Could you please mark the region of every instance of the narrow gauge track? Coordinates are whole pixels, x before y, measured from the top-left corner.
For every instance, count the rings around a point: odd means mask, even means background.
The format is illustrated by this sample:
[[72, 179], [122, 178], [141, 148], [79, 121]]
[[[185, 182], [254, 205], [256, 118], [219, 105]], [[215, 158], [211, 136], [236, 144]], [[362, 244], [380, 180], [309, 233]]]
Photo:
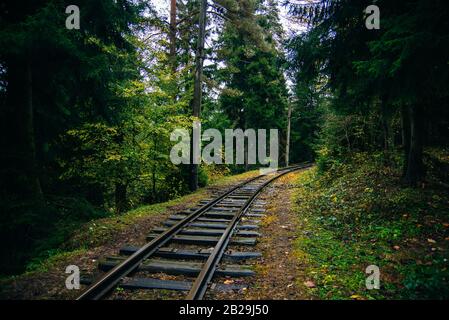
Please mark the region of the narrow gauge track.
[[[165, 222], [166, 228], [156, 228], [146, 239], [150, 241], [140, 248], [131, 247], [123, 248], [120, 253], [130, 256], [126, 258], [112, 258], [103, 263], [100, 267], [107, 272], [98, 280], [92, 283], [76, 300], [99, 300], [106, 297], [111, 290], [119, 285], [125, 288], [189, 290], [186, 300], [198, 300], [202, 299], [214, 275], [245, 276], [253, 274], [250, 270], [234, 268], [219, 268], [219, 264], [222, 259], [243, 260], [259, 257], [261, 254], [250, 252], [225, 252], [228, 245], [233, 244], [240, 246], [255, 244], [255, 237], [258, 233], [250, 230], [255, 230], [257, 221], [246, 220], [262, 217], [262, 209], [253, 208], [256, 198], [263, 189], [275, 180], [286, 174], [312, 166], [309, 163], [279, 170], [276, 175], [262, 175], [248, 180], [228, 190], [211, 200], [203, 201], [204, 205], [190, 212], [185, 212], [172, 216]], [[122, 280], [141, 270], [174, 274], [183, 274], [197, 277], [193, 283], [167, 280], [162, 280], [146, 278], [142, 279], [133, 279], [124, 283]], [[207, 260], [203, 265], [180, 263], [174, 265], [168, 260], [156, 260], [149, 262], [152, 257], [167, 258], [176, 260]], [[170, 247], [174, 244], [185, 244], [189, 245], [213, 247], [213, 249], [184, 250]], [[243, 221], [250, 224], [238, 224]]]

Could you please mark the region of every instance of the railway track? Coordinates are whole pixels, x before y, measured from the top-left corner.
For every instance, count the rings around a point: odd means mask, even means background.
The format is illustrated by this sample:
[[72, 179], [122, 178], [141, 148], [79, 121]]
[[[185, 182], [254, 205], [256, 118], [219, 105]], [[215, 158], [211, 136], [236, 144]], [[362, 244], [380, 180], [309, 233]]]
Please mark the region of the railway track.
[[[199, 300], [203, 298], [214, 276], [241, 277], [253, 275], [252, 271], [239, 265], [220, 265], [224, 262], [238, 262], [260, 257], [260, 252], [227, 250], [231, 245], [239, 248], [255, 245], [257, 236], [258, 221], [263, 215], [263, 204], [255, 200], [261, 191], [272, 182], [285, 174], [311, 166], [309, 163], [279, 170], [276, 174], [258, 176], [218, 194], [212, 199], [200, 201], [200, 207], [186, 211], [170, 216], [162, 228], [153, 229], [147, 238], [148, 242], [141, 247], [125, 247], [120, 250], [120, 256], [107, 258], [99, 264], [99, 268], [106, 273], [93, 283], [79, 296], [77, 300], [99, 300], [104, 298], [117, 286], [126, 289], [163, 289], [189, 291], [185, 299], [192, 300]], [[138, 273], [162, 273], [172, 275], [181, 275], [185, 277], [195, 277], [193, 281], [164, 280], [152, 277], [137, 277]], [[214, 289], [221, 290], [238, 289], [238, 286], [212, 285]]]

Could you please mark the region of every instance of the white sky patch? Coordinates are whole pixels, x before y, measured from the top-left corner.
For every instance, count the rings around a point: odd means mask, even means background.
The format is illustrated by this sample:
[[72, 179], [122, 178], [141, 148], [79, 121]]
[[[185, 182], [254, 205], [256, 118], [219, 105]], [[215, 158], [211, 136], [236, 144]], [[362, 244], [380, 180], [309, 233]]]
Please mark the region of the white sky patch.
[[152, 0], [151, 2], [158, 11], [160, 13], [162, 13], [168, 17], [168, 13], [170, 8], [170, 1], [168, 0]]

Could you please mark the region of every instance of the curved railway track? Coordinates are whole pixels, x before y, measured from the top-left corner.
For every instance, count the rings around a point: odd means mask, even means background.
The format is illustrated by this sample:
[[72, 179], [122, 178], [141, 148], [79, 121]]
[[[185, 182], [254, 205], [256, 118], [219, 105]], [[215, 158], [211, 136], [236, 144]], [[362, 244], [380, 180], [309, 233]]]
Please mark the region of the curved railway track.
[[[77, 300], [99, 300], [104, 298], [118, 285], [123, 286], [123, 279], [132, 275], [140, 270], [178, 274], [183, 274], [197, 276], [192, 283], [176, 281], [166, 281], [154, 279], [136, 279], [127, 283], [126, 288], [165, 288], [177, 290], [189, 290], [186, 299], [191, 300], [199, 300], [203, 298], [215, 274], [243, 276], [250, 274], [244, 270], [236, 269], [220, 269], [219, 265], [223, 258], [238, 260], [244, 260], [258, 257], [259, 253], [243, 252], [225, 252], [230, 243], [241, 246], [249, 244], [255, 244], [255, 238], [259, 234], [253, 230], [257, 228], [255, 221], [246, 220], [262, 216], [254, 204], [261, 191], [272, 182], [284, 175], [311, 166], [309, 163], [279, 170], [276, 174], [257, 176], [229, 189], [191, 212], [183, 212], [179, 215], [172, 216], [165, 222], [166, 228], [157, 228], [146, 238], [150, 241], [140, 248], [125, 248], [121, 250], [123, 254], [130, 255], [125, 259], [119, 258], [110, 260], [103, 264], [103, 270], [108, 271], [91, 285], [79, 296]], [[174, 260], [206, 260], [203, 264], [187, 265], [183, 261], [174, 266], [169, 263]], [[196, 246], [194, 250], [186, 250], [172, 247], [180, 244]], [[155, 257], [167, 258], [172, 260], [157, 260], [147, 263], [148, 259]], [[204, 246], [213, 246], [213, 249], [204, 249]]]

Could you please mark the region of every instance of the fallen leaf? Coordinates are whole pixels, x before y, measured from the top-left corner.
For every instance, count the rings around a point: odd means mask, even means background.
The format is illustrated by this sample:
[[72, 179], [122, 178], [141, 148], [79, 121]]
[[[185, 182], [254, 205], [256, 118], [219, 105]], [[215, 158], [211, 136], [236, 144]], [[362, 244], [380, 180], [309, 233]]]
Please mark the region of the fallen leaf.
[[306, 287], [311, 288], [316, 288], [316, 287], [315, 283], [309, 280], [310, 281], [305, 281], [304, 284]]
[[356, 295], [351, 295], [350, 299], [351, 297], [351, 299], [360, 300], [364, 300], [364, 298], [362, 296], [358, 295], [354, 294]]
[[426, 240], [430, 243], [436, 243], [436, 241], [432, 239], [431, 240], [430, 238]]
[[225, 280], [224, 283], [225, 284], [229, 285], [227, 284], [233, 284], [234, 282], [234, 280]]
[[397, 246], [397, 245], [392, 248], [395, 250], [399, 250], [400, 248], [400, 246]]

